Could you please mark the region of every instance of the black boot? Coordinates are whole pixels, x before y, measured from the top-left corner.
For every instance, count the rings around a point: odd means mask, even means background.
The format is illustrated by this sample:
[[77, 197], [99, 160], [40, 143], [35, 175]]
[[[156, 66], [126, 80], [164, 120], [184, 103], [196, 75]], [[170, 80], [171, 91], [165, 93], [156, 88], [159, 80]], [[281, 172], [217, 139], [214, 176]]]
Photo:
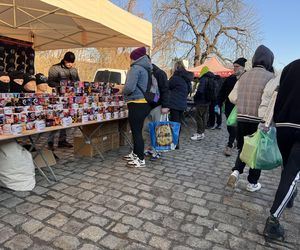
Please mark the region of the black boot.
[[284, 236], [285, 234], [284, 229], [280, 224], [277, 218], [276, 218], [271, 215], [272, 216], [269, 216], [266, 222], [265, 227], [263, 233], [263, 235], [267, 238], [275, 240], [279, 240], [284, 241]]
[[298, 193], [297, 189], [297, 187], [293, 194], [286, 206], [288, 208], [292, 208], [294, 204], [294, 200], [297, 195], [297, 191]]

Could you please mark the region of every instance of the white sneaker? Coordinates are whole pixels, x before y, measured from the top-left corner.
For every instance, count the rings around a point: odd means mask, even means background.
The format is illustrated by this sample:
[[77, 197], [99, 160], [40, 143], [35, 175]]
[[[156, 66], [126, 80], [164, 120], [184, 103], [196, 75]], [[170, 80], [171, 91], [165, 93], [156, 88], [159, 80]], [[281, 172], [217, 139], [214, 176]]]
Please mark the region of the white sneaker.
[[227, 182], [227, 186], [232, 187], [230, 188], [234, 188], [236, 186], [239, 176], [239, 172], [238, 170], [234, 170], [231, 175], [230, 175], [228, 180]]
[[254, 184], [248, 183], [247, 188], [246, 186], [247, 191], [252, 192], [259, 191], [261, 188], [261, 184], [260, 183]]
[[127, 165], [128, 163], [128, 167], [137, 168], [141, 168], [146, 167], [145, 160], [141, 160], [138, 158], [137, 158], [133, 160], [128, 162]]
[[205, 136], [204, 133], [200, 134], [199, 133], [195, 133], [190, 139], [194, 141], [196, 141], [204, 139]]
[[127, 155], [123, 156], [123, 159], [129, 161], [135, 160], [137, 157], [137, 155], [133, 153], [133, 151]]

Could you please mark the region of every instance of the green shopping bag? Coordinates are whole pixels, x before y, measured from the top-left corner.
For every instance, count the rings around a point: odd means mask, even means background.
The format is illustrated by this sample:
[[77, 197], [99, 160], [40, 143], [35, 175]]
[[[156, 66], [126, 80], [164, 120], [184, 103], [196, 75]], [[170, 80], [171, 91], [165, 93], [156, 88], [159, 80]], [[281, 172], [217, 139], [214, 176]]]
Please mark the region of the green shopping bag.
[[226, 122], [228, 126], [236, 126], [237, 124], [237, 108], [235, 105], [231, 112], [227, 120], [227, 122]]
[[245, 163], [251, 168], [255, 168], [256, 164], [257, 154], [258, 147], [262, 134], [261, 130], [258, 129], [255, 133], [249, 136], [245, 136], [244, 139], [244, 143], [240, 156], [241, 161]]
[[282, 165], [282, 157], [280, 151], [278, 147], [276, 135], [276, 129], [272, 126], [268, 132], [261, 132], [261, 137], [259, 143], [258, 142], [256, 161], [255, 168], [258, 169], [265, 170], [269, 170], [273, 169]]

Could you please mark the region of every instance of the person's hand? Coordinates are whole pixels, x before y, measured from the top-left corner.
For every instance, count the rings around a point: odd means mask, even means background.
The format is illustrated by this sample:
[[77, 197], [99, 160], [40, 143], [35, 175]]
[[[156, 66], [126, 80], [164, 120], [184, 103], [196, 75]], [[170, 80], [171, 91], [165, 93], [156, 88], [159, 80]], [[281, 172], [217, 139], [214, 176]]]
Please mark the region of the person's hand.
[[270, 127], [268, 127], [264, 124], [266, 123], [261, 123], [263, 122], [259, 123], [258, 128], [262, 131], [266, 133], [270, 130]]
[[169, 108], [162, 108], [161, 110], [161, 114], [168, 114], [169, 112]]
[[124, 85], [119, 84], [115, 84], [113, 87], [114, 89], [118, 89], [120, 91], [117, 91], [121, 94], [124, 88]]

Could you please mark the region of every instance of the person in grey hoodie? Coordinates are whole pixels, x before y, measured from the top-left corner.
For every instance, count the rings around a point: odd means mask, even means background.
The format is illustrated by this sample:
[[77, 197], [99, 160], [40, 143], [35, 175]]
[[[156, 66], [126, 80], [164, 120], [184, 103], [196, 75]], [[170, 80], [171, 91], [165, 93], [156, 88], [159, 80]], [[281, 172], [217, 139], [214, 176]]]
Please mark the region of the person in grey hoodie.
[[150, 60], [146, 54], [146, 47], [142, 47], [136, 49], [131, 52], [130, 57], [132, 61], [131, 67], [127, 74], [125, 85], [123, 90], [124, 98], [127, 103], [128, 109], [128, 118], [130, 126], [132, 132], [133, 144], [133, 151], [129, 154], [123, 157], [128, 161], [128, 167], [145, 167], [144, 150], [144, 142], [142, 132], [145, 119], [149, 114], [151, 110], [151, 106], [146, 102], [143, 92], [146, 92], [148, 83], [149, 76], [152, 70], [152, 66]]
[[[255, 52], [252, 61], [252, 69], [251, 69], [243, 74], [238, 81], [229, 97], [231, 102], [237, 104], [237, 147], [239, 151], [235, 165], [232, 170], [232, 173], [228, 180], [227, 185], [234, 188], [239, 178], [239, 174], [242, 174], [246, 164], [240, 160], [240, 155], [244, 142], [244, 137], [252, 134], [256, 131], [261, 120], [258, 114], [258, 111], [262, 96], [266, 85], [274, 76], [272, 64], [274, 60], [274, 56], [271, 50], [263, 45], [260, 45]], [[261, 185], [258, 181], [261, 171], [257, 169], [249, 169], [247, 191], [254, 192], [260, 190]], [[231, 97], [235, 95], [236, 101]]]

